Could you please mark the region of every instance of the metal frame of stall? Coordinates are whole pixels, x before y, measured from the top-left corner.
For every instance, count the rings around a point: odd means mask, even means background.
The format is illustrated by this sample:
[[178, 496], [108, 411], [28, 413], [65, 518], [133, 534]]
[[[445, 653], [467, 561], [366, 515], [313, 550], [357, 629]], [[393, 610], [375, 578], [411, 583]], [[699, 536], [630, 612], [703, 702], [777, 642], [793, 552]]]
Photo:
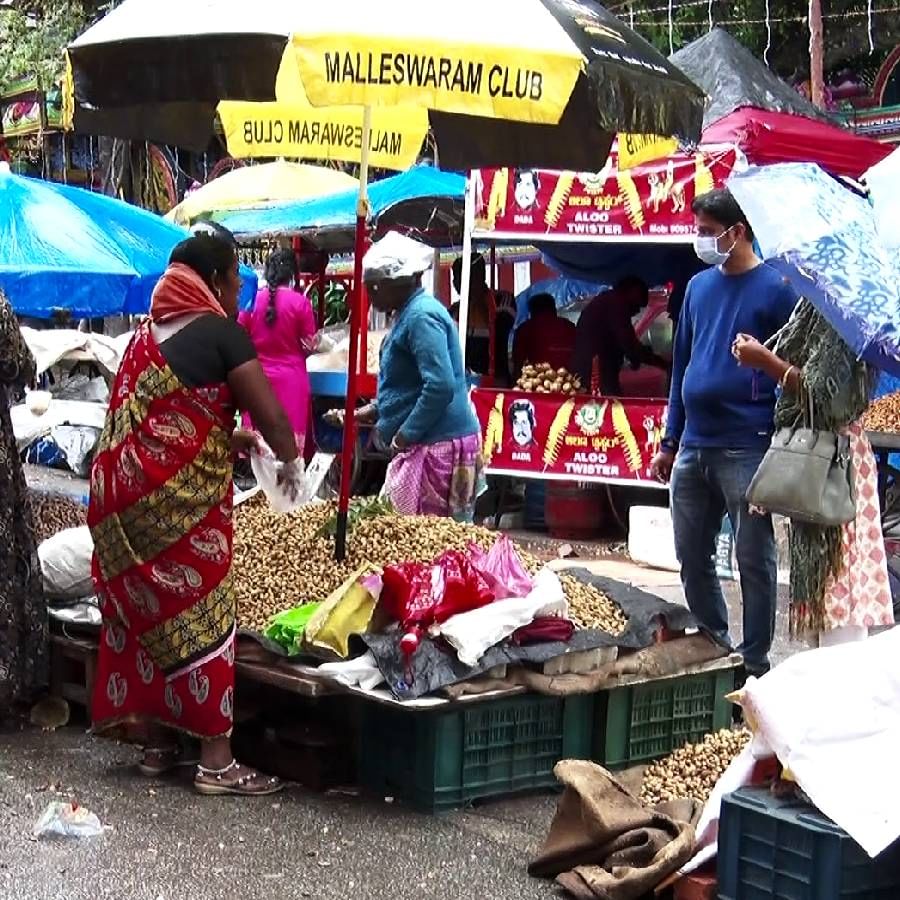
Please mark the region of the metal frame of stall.
[[[601, 235], [590, 237], [575, 235], [533, 231], [499, 230], [485, 231], [476, 225], [478, 183], [481, 177], [481, 172], [471, 172], [467, 182], [463, 244], [463, 266], [461, 278], [459, 327], [462, 350], [465, 357], [469, 309], [469, 288], [471, 280], [471, 258], [474, 245], [481, 244], [489, 246], [493, 262], [497, 244], [524, 243], [539, 237], [541, 243], [592, 244], [666, 244], [689, 246], [693, 240], [693, 232], [690, 228], [681, 233], [660, 234], [656, 233], [610, 237]], [[494, 468], [487, 464], [486, 472], [493, 475], [548, 481], [590, 482], [609, 485], [620, 485], [665, 490], [667, 486], [644, 478], [608, 478], [601, 476], [584, 477], [561, 475], [553, 473]], [[731, 145], [717, 145], [701, 149], [716, 159], [726, 159], [729, 154], [734, 154], [734, 165], [740, 164], [743, 155]], [[666, 171], [668, 160], [663, 158], [652, 165], [659, 167], [661, 173]], [[659, 398], [657, 402], [667, 403], [667, 398]], [[653, 200], [648, 198], [647, 209]], [[601, 401], [609, 398], [595, 398]], [[610, 171], [608, 162], [606, 172]]]

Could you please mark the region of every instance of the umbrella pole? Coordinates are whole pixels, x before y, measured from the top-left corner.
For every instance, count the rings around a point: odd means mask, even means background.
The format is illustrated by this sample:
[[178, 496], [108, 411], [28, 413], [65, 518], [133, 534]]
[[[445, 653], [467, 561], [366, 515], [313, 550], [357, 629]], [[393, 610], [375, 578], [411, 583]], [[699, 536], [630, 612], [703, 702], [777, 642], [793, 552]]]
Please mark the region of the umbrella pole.
[[474, 229], [475, 211], [475, 182], [470, 172], [467, 181], [465, 200], [464, 225], [460, 287], [459, 333], [464, 369], [465, 365], [469, 310], [469, 292], [471, 276], [472, 235]]
[[335, 557], [337, 561], [344, 561], [346, 554], [348, 514], [356, 436], [356, 425], [354, 417], [357, 395], [359, 344], [362, 311], [363, 283], [363, 258], [366, 248], [368, 208], [367, 187], [371, 125], [371, 107], [366, 106], [363, 111], [362, 142], [354, 259], [354, 278], [350, 314], [350, 337], [348, 367], [348, 381], [345, 405], [345, 415], [341, 461], [341, 476], [335, 544]]

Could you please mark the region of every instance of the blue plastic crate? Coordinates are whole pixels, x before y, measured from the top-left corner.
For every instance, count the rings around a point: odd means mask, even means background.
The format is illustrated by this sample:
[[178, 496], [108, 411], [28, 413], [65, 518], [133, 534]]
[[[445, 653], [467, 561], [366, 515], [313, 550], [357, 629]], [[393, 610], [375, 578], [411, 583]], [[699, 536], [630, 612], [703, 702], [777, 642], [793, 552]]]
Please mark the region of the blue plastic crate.
[[900, 841], [873, 860], [840, 828], [814, 808], [793, 798], [776, 798], [768, 789], [746, 788], [724, 797], [718, 839], [718, 900], [878, 900], [898, 900], [900, 896]]

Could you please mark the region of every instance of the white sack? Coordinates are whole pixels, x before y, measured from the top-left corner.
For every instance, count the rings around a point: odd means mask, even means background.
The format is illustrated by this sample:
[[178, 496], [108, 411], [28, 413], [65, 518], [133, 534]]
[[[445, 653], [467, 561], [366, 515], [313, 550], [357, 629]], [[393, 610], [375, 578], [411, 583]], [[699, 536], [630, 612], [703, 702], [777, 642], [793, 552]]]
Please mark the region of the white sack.
[[456, 650], [461, 663], [474, 667], [487, 650], [535, 619], [544, 616], [568, 616], [568, 606], [561, 582], [556, 574], [545, 566], [535, 576], [533, 589], [526, 597], [498, 600], [481, 608], [453, 616], [437, 627], [436, 633], [442, 635]]
[[900, 780], [894, 775], [900, 738], [900, 627], [864, 641], [807, 651], [795, 655], [759, 679], [748, 679], [742, 701], [749, 720], [816, 806], [846, 832], [873, 858], [900, 836]]
[[46, 593], [52, 597], [64, 599], [78, 599], [92, 595], [95, 591], [91, 575], [91, 561], [94, 547], [88, 526], [83, 526], [78, 528], [64, 530], [42, 542], [38, 549], [38, 554]]

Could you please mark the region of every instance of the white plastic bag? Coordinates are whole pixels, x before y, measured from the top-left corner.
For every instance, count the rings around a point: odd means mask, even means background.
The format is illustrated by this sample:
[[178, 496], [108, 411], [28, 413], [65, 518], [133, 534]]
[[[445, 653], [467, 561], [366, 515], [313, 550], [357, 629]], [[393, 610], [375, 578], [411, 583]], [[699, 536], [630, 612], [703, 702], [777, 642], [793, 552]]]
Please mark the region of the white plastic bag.
[[521, 598], [502, 599], [474, 610], [452, 616], [436, 629], [456, 650], [461, 663], [474, 667], [487, 650], [539, 616], [568, 616], [568, 606], [560, 578], [550, 569], [544, 566], [534, 578], [534, 587], [527, 597]]
[[91, 562], [94, 546], [88, 526], [82, 527], [64, 530], [42, 542], [38, 548], [38, 553], [45, 590], [48, 596], [61, 599], [74, 600], [90, 596], [95, 592], [91, 574]]
[[[260, 442], [259, 448], [250, 453], [251, 468], [258, 485], [264, 493], [272, 509], [281, 514], [293, 512], [297, 510], [309, 501], [310, 497], [306, 478], [304, 478], [300, 489], [295, 498], [291, 497], [285, 487], [278, 485], [278, 478], [282, 465], [277, 459], [271, 449]], [[302, 474], [304, 470], [304, 464], [302, 459], [298, 459], [296, 464]]]
[[49, 804], [34, 827], [33, 833], [36, 838], [53, 835], [64, 837], [95, 837], [103, 834], [104, 828], [95, 814], [84, 808], [71, 803], [55, 801]]

